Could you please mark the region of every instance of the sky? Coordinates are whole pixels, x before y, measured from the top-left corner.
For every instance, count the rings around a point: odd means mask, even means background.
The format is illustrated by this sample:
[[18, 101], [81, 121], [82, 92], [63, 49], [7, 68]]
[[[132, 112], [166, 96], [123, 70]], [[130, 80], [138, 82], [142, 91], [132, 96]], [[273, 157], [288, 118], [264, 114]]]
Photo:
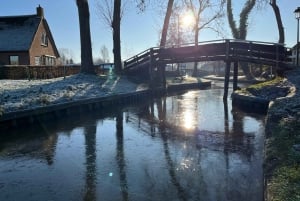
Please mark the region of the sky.
[[[0, 12], [0, 16], [23, 15], [35, 14], [38, 5], [44, 8], [45, 17], [49, 25], [57, 47], [59, 49], [66, 49], [70, 51], [74, 62], [80, 62], [80, 38], [79, 29], [78, 12], [75, 0], [1, 0]], [[145, 12], [140, 13], [134, 4], [134, 0], [128, 0], [124, 14], [121, 29], [121, 35], [122, 59], [124, 60], [149, 48], [157, 46], [159, 39], [159, 32], [163, 23], [163, 16], [156, 10], [160, 10], [164, 8], [155, 9], [155, 6], [148, 6]], [[257, 41], [274, 42], [278, 42], [278, 32], [275, 17], [272, 9], [269, 5], [262, 10], [252, 12], [249, 22], [249, 29], [247, 39]], [[96, 7], [96, 2], [102, 0], [89, 0], [90, 14], [90, 21], [92, 42], [93, 58], [100, 57], [100, 50], [102, 46], [106, 46], [109, 50], [111, 62], [113, 60], [112, 51], [112, 32], [102, 21], [99, 16], [99, 11]], [[295, 19], [294, 10], [300, 6], [300, 0], [276, 0], [280, 9], [286, 36], [286, 46], [291, 47], [296, 44], [297, 34], [297, 20]], [[222, 38], [214, 33], [208, 31], [200, 32], [199, 41], [217, 40]], [[234, 0], [234, 12], [239, 13], [245, 0]], [[226, 38], [232, 38], [231, 32], [228, 28], [227, 20], [224, 18], [224, 34]], [[162, 4], [156, 7], [162, 6], [168, 0], [161, 0]]]

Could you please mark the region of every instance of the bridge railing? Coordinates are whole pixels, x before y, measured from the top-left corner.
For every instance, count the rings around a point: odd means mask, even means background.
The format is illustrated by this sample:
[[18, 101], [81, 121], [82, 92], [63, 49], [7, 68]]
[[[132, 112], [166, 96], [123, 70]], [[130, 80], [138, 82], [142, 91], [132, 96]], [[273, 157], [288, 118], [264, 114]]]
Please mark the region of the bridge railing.
[[170, 46], [159, 48], [157, 47], [148, 49], [130, 58], [124, 62], [125, 69], [128, 69], [150, 61], [150, 60], [161, 63], [175, 63], [190, 62], [199, 61], [222, 60], [229, 60], [227, 59], [255, 62], [268, 62], [271, 64], [277, 63], [285, 60], [286, 56], [286, 49], [283, 44], [277, 43], [266, 42], [256, 41], [251, 41], [235, 39], [224, 39], [220, 40], [204, 41], [198, 43], [198, 46], [193, 43], [182, 44], [178, 47]]
[[128, 69], [133, 67], [150, 61], [150, 56], [151, 50], [153, 55], [151, 56], [157, 57], [159, 50], [159, 48], [155, 47], [154, 48], [150, 48], [130, 58], [124, 61], [124, 65], [125, 69]]
[[286, 49], [283, 44], [254, 41], [247, 41], [235, 40], [229, 43], [229, 56], [236, 59], [248, 60], [252, 61], [256, 60], [257, 62], [261, 61], [270, 62], [277, 62], [284, 61], [286, 57]]
[[[160, 48], [165, 48], [165, 49], [169, 48], [173, 48], [188, 47], [195, 46], [195, 43], [184, 43], [182, 44], [178, 45], [180, 46], [176, 45], [167, 45], [163, 47]], [[228, 39], [218, 39], [218, 40], [202, 41], [198, 42], [198, 45], [212, 44], [217, 43], [226, 43], [224, 42]]]

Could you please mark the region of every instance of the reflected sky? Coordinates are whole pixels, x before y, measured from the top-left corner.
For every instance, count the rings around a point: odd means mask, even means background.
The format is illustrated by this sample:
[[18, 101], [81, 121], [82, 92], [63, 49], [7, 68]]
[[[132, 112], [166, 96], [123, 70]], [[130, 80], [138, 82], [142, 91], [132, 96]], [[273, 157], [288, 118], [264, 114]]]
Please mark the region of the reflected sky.
[[21, 137], [4, 140], [0, 143], [0, 200], [141, 200], [175, 200], [236, 201], [240, 200], [251, 201], [262, 200], [263, 194], [262, 168], [264, 129], [264, 116], [250, 115], [245, 114], [231, 107], [231, 101], [224, 107], [222, 99], [223, 92], [220, 88], [202, 91], [191, 91], [168, 97], [154, 99], [146, 103], [125, 107], [117, 107], [110, 111], [97, 111], [93, 113], [42, 124], [38, 127], [30, 127], [22, 130], [6, 131]]

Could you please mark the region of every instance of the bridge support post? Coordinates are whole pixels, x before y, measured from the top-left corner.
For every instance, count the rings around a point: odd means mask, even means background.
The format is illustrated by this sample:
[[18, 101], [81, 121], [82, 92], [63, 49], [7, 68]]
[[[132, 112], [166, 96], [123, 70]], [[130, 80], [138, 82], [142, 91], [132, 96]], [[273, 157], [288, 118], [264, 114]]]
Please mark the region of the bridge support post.
[[227, 60], [226, 63], [225, 75], [224, 84], [224, 89], [223, 100], [224, 102], [227, 101], [228, 93], [229, 84], [230, 72], [231, 62]]
[[234, 63], [234, 68], [233, 83], [233, 91], [234, 91], [238, 89], [238, 63], [236, 60]]
[[154, 63], [153, 58], [153, 48], [151, 48], [150, 51], [150, 55], [149, 70], [149, 82], [150, 88], [153, 88], [154, 83], [153, 82], [153, 65], [154, 67], [153, 61]]

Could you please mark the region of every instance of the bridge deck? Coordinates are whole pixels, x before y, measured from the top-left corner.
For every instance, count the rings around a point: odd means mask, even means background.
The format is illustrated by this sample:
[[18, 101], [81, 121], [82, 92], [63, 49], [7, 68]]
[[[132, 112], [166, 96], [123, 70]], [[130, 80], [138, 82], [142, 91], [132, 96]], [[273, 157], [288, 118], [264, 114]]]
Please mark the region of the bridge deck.
[[190, 44], [183, 45], [179, 47], [172, 47], [158, 48], [156, 47], [148, 49], [130, 58], [124, 62], [124, 70], [127, 70], [141, 66], [144, 64], [150, 64], [154, 65], [157, 64], [180, 63], [191, 62], [224, 60], [225, 61], [242, 61], [254, 63], [259, 63], [269, 65], [279, 65], [286, 60], [286, 49], [283, 44], [262, 42], [255, 41], [233, 40], [225, 39], [227, 40], [217, 40], [213, 41], [201, 42], [198, 45]]

